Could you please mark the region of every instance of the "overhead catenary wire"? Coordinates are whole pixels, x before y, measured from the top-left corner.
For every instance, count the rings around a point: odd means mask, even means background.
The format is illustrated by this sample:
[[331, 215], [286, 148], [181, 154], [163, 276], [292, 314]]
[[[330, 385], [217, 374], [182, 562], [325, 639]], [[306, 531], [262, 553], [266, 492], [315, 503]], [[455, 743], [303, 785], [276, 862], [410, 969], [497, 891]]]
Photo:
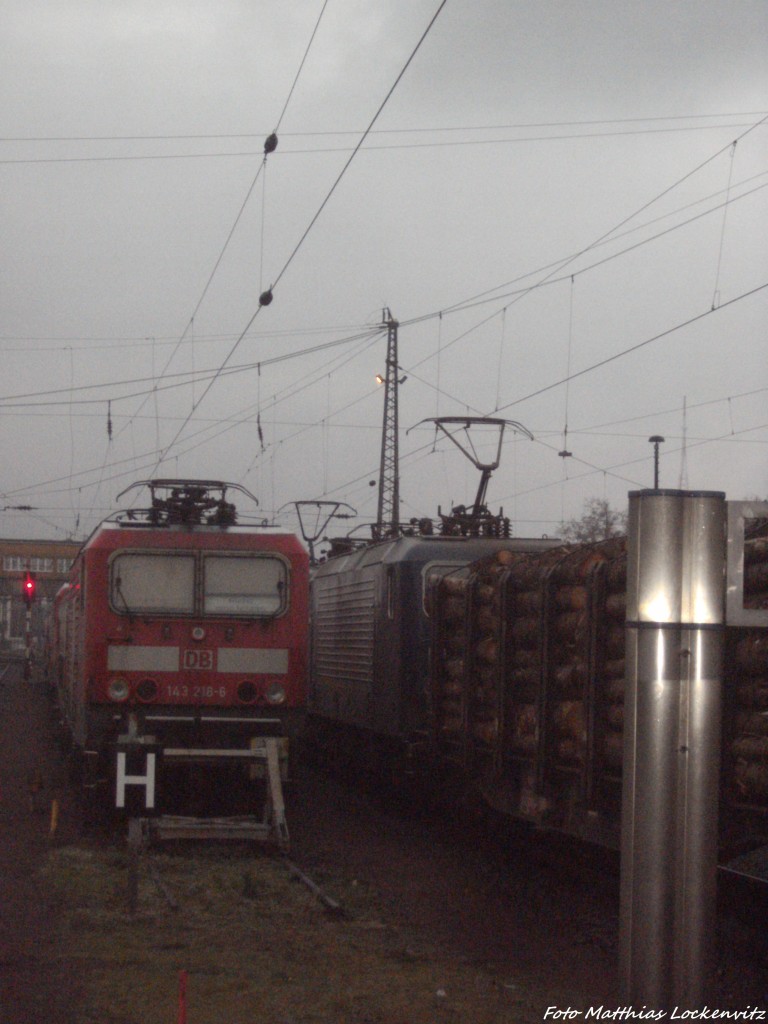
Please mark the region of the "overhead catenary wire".
[[[572, 275], [569, 296], [569, 305], [566, 372], [566, 379], [564, 401], [564, 420], [562, 444], [562, 450], [558, 453], [563, 460], [564, 469], [567, 476], [567, 459], [573, 456], [568, 449], [568, 422], [572, 350], [573, 336], [573, 312], [575, 279]], [[496, 407], [498, 411], [498, 398]]]
[[592, 364], [578, 371], [572, 373], [566, 378], [556, 381], [505, 404], [497, 411], [503, 411], [554, 389], [605, 366], [619, 359], [623, 358], [680, 330], [690, 326], [718, 312], [755, 295], [768, 288], [768, 281], [758, 286], [729, 300], [714, 308], [709, 309], [669, 328]]
[[[135, 460], [131, 459], [133, 460], [126, 460], [124, 461], [129, 461], [134, 463], [134, 469], [132, 472], [136, 473], [135, 472], [136, 468], [135, 464]], [[333, 492], [331, 493], [336, 493], [340, 490], [344, 488], [343, 487], [341, 488], [335, 488]], [[370, 474], [370, 470], [368, 473], [363, 474], [363, 477], [367, 479], [367, 478]], [[599, 470], [595, 469], [595, 471], [601, 471], [603, 470]], [[32, 488], [28, 488], [27, 490], [31, 489]], [[349, 405], [353, 404], [355, 403], [349, 403], [351, 404]], [[648, 339], [651, 340], [655, 340], [653, 339]], [[611, 357], [614, 358], [618, 358], [616, 357]], [[747, 394], [751, 394], [749, 393], [744, 393]], [[701, 404], [705, 404], [707, 403], [703, 403]], [[371, 393], [375, 393], [375, 390], [374, 392]], [[737, 300], [732, 300], [735, 301]], [[756, 389], [759, 390], [761, 389]], [[740, 396], [735, 396], [738, 397]]]
[[[228, 367], [226, 373], [231, 374], [254, 371], [258, 368], [288, 361], [356, 342], [380, 334], [380, 328], [369, 328], [354, 335], [307, 347], [303, 349], [266, 358], [255, 362]], [[43, 391], [0, 396], [0, 406], [7, 408], [17, 408], [31, 405], [29, 399], [104, 389], [154, 382], [156, 377], [151, 376], [125, 379], [120, 381], [104, 382], [68, 388], [56, 388]], [[184, 379], [175, 383], [166, 384], [156, 390], [168, 390], [189, 385], [212, 377], [221, 372], [221, 367], [193, 371], [182, 371], [172, 374], [166, 374], [166, 380], [178, 377]], [[144, 390], [124, 395], [113, 395], [111, 400], [116, 401], [153, 394], [154, 386]], [[104, 397], [89, 399], [72, 400], [73, 404], [104, 404]], [[70, 398], [58, 402], [47, 401], [36, 404], [43, 405], [53, 405], [70, 404]]]
[[[488, 139], [466, 139], [449, 141], [405, 142], [366, 146], [367, 152], [413, 149], [435, 149], [542, 143], [699, 131], [708, 131], [748, 127], [748, 122], [732, 124], [640, 129], [613, 131], [576, 132]], [[213, 152], [133, 154], [77, 156], [0, 158], [0, 165], [71, 164], [110, 163], [145, 161], [225, 159], [247, 159], [261, 155], [257, 149]], [[349, 146], [318, 146], [311, 148], [283, 150], [282, 157], [348, 152]], [[232, 136], [189, 136], [135, 137], [141, 139], [180, 139], [189, 138], [208, 139], [249, 137], [244, 135]], [[62, 137], [45, 140], [6, 139], [1, 141], [13, 142], [36, 141], [96, 141], [98, 136], [90, 140], [66, 139]], [[357, 134], [350, 132], [305, 133], [332, 135]], [[424, 131], [472, 130], [473, 129], [420, 129]], [[109, 137], [103, 137], [102, 141], [109, 141]], [[120, 137], [111, 137], [117, 142]]]
[[[724, 206], [717, 262], [714, 292], [713, 294], [712, 307], [714, 308], [719, 301], [719, 286], [726, 227], [728, 208], [727, 200]], [[737, 142], [733, 141], [731, 148], [731, 152], [728, 175], [728, 182], [726, 190], [726, 201], [730, 193]]]
[[[575, 455], [574, 462], [588, 467], [589, 473], [576, 474], [571, 477], [572, 481], [596, 473], [606, 474], [631, 486], [643, 486], [642, 482], [615, 472], [623, 467], [645, 462], [644, 458], [635, 459], [605, 467], [596, 465]], [[374, 470], [369, 469], [352, 479], [343, 482], [329, 491], [328, 495], [343, 493], [350, 494], [349, 489], [357, 484], [364, 485]], [[430, 440], [402, 456], [401, 462], [407, 464], [415, 458], [423, 458], [435, 451], [434, 441]], [[560, 478], [533, 488], [502, 497], [501, 502], [541, 490], [560, 485]], [[696, 446], [728, 440], [734, 434], [731, 432], [700, 440]], [[538, 433], [534, 442], [556, 454], [557, 446], [544, 441]], [[745, 433], [765, 429], [765, 423], [746, 428], [739, 433]], [[747, 397], [761, 393], [767, 389], [757, 389], [735, 397]], [[655, 417], [662, 414], [656, 412], [648, 412], [643, 418]], [[714, 400], [719, 402], [726, 401], [731, 402], [730, 398]], [[703, 405], [712, 403], [700, 403]], [[516, 439], [511, 442], [516, 443]]]
[[506, 407], [505, 406], [505, 408], [506, 408]]
[[[598, 366], [615, 360], [634, 351], [662, 338], [667, 336], [677, 330], [687, 326], [707, 316], [715, 314], [728, 306], [733, 304], [741, 299], [748, 297], [768, 287], [768, 282], [758, 288], [737, 297], [722, 305], [716, 310], [708, 310], [689, 320], [655, 336], [612, 356], [600, 362], [571, 376], [580, 376], [592, 369], [594, 369]], [[505, 407], [516, 404], [543, 392], [549, 390], [562, 384], [564, 381], [558, 381], [532, 394], [519, 399]], [[47, 486], [49, 484], [55, 481], [46, 481], [40, 484], [34, 485], [7, 492], [12, 495], [26, 493], [39, 487]], [[351, 481], [346, 485], [343, 484], [335, 488], [329, 493], [334, 494], [344, 490], [345, 486], [355, 482]], [[134, 458], [123, 460], [124, 463], [130, 462], [134, 463], [134, 468], [146, 468], [147, 463], [139, 467], [135, 467], [135, 462], [136, 456]], [[356, 478], [356, 480], [368, 479], [372, 470], [368, 470], [367, 472]], [[73, 479], [75, 478], [93, 471], [87, 471], [81, 474], [73, 474]], [[424, 452], [431, 448], [431, 442], [423, 447]], [[349, 403], [347, 407], [354, 405], [359, 399]], [[139, 460], [148, 456], [140, 456]], [[67, 479], [67, 477], [57, 479], [62, 480]], [[604, 468], [598, 471], [604, 471]], [[519, 492], [522, 494], [528, 492]], [[301, 433], [301, 430], [296, 433]]]
[[[668, 336], [674, 332], [690, 325], [732, 304], [768, 288], [768, 282], [725, 303], [716, 310], [708, 310], [703, 313], [624, 350], [583, 370], [577, 372], [570, 375], [570, 380], [631, 353], [645, 346]], [[367, 479], [372, 471], [370, 470], [352, 480], [340, 485], [329, 492], [330, 494], [347, 493], [347, 488], [353, 484]], [[548, 386], [503, 407], [499, 411], [503, 410], [553, 388], [561, 385], [565, 382], [561, 380]], [[403, 459], [407, 460], [417, 453], [426, 453], [434, 450], [434, 442], [430, 441], [413, 452], [406, 454]], [[609, 472], [613, 476], [617, 476], [612, 471], [612, 467], [599, 467], [586, 462], [582, 459], [575, 460], [590, 466], [590, 472]], [[622, 478], [633, 486], [643, 486], [638, 481]], [[554, 445], [547, 445], [551, 450], [556, 451]], [[723, 436], [711, 440], [721, 440], [728, 435]], [[765, 389], [756, 389], [756, 394]], [[748, 429], [762, 429], [761, 426]], [[519, 492], [520, 496], [529, 492]], [[699, 443], [708, 443], [706, 440]], [[633, 460], [638, 462], [643, 460]]]
[[[66, 403], [68, 406], [72, 406], [72, 394], [70, 389], [65, 389], [68, 397]], [[305, 349], [300, 353], [292, 353], [287, 356], [287, 358], [293, 358], [304, 353]], [[102, 400], [100, 399], [93, 400], [99, 402]], [[441, 316], [440, 323], [442, 323], [442, 314]], [[339, 342], [333, 342], [330, 344], [335, 344]], [[279, 360], [285, 357], [278, 357]], [[235, 370], [238, 368], [233, 368], [231, 369]], [[415, 378], [415, 376], [417, 375], [413, 374]], [[459, 399], [454, 399], [457, 400]]]
[[[766, 111], [741, 111], [719, 113], [676, 115], [660, 115], [615, 119], [596, 119], [569, 121], [539, 122], [527, 122], [512, 124], [430, 126], [404, 128], [374, 129], [371, 133], [377, 135], [439, 131], [453, 132], [457, 131], [519, 129], [607, 124], [623, 124], [644, 122], [693, 120], [764, 116]], [[59, 142], [130, 141], [199, 139], [264, 138], [264, 133], [204, 133], [135, 135], [43, 136], [0, 136], [0, 142]], [[351, 134], [357, 136], [360, 131], [351, 129], [337, 130], [309, 130], [283, 133], [285, 137], [294, 137]]]
[[[663, 416], [680, 413], [680, 406], [672, 407], [610, 421], [603, 423], [591, 424], [573, 431], [579, 433], [596, 432], [608, 427], [613, 427], [645, 420], [651, 417], [658, 419]], [[705, 400], [697, 403], [687, 403], [688, 410], [700, 409], [725, 402], [729, 404], [734, 400], [753, 397], [768, 392], [768, 387], [762, 387], [719, 398]]]
[[441, 0], [438, 7], [405, 63], [375, 113], [368, 126], [342, 168], [322, 202], [267, 291], [260, 296], [259, 305], [253, 313], [248, 322], [221, 365], [219, 371], [209, 382], [195, 406], [159, 457], [156, 468], [164, 461], [171, 449], [180, 437], [197, 408], [210, 391], [234, 354], [261, 310], [271, 302], [274, 289], [282, 279], [333, 195], [363, 143], [384, 109], [448, 0]]
[[[663, 121], [667, 122], [745, 117], [753, 118], [767, 115], [767, 110], [716, 113], [639, 116], [628, 118], [573, 120], [568, 121], [528, 122], [483, 125], [417, 126], [406, 128], [374, 129], [371, 133], [378, 135], [440, 131], [452, 132], [457, 131], [519, 129], [584, 126], [603, 124], [625, 124]], [[0, 142], [56, 142], [129, 141], [199, 139], [262, 138], [265, 133], [189, 133], [142, 135], [36, 136], [0, 136]], [[335, 130], [327, 129], [322, 131], [312, 130], [296, 131], [283, 134], [287, 137], [315, 136], [348, 134], [357, 136], [360, 130], [350, 129]]]
[[[605, 258], [562, 277], [552, 278], [541, 284], [527, 285], [513, 292], [501, 296], [495, 295], [491, 298], [483, 298], [483, 293], [473, 298], [482, 300], [476, 304], [495, 302], [511, 296], [526, 295], [531, 289], [547, 286], [553, 286], [586, 273], [661, 238], [670, 233], [687, 226], [699, 219], [724, 208], [725, 202], [669, 228], [660, 233], [640, 241]], [[440, 325], [440, 331], [437, 350], [407, 368], [410, 372], [430, 359], [437, 357], [439, 362], [440, 356], [444, 350], [453, 346], [473, 332], [498, 316], [500, 311], [495, 310], [486, 318], [475, 324], [447, 343], [442, 341], [442, 319], [451, 313], [465, 311], [473, 307], [471, 298], [464, 304], [457, 304], [439, 311], [402, 320], [399, 325], [404, 328], [437, 318]], [[105, 382], [101, 384], [86, 385], [71, 389], [51, 389], [39, 392], [32, 392], [16, 395], [0, 395], [0, 403], [15, 400], [65, 392], [102, 387], [115, 387], [121, 384], [139, 383], [154, 379], [153, 377], [143, 377], [121, 381]], [[268, 338], [274, 336], [291, 336], [301, 333], [323, 333], [329, 328], [307, 328], [300, 331], [293, 329], [282, 331], [268, 331], [251, 337]], [[499, 287], [507, 287], [551, 268], [561, 265], [571, 257], [566, 257], [549, 265], [527, 273]], [[299, 357], [321, 350], [325, 346], [319, 345], [268, 360], [261, 360], [263, 366], [270, 362]], [[767, 187], [766, 183], [756, 187], [743, 195], [726, 201], [729, 205]], [[328, 342], [327, 347], [357, 340], [358, 335]], [[72, 346], [68, 343], [74, 340], [81, 340], [89, 342], [95, 339], [87, 338], [77, 339], [63, 336], [60, 341], [65, 343], [63, 347], [67, 350]], [[142, 345], [150, 344], [154, 347], [155, 339], [144, 337], [131, 339]], [[224, 340], [238, 336], [229, 334], [205, 336], [212, 339]], [[181, 376], [188, 376], [190, 371], [183, 371], [177, 374], [165, 374], [166, 377]], [[256, 362], [232, 369], [251, 369], [257, 365]], [[113, 339], [122, 346], [130, 339], [120, 337]], [[15, 336], [10, 340], [47, 340]], [[62, 346], [57, 346], [53, 349], [43, 348], [38, 351], [60, 351]], [[206, 375], [214, 370], [201, 370], [197, 373]], [[166, 344], [179, 344], [173, 339], [167, 339]], [[31, 349], [26, 345], [21, 351], [28, 353]], [[649, 224], [645, 224], [631, 230], [640, 230]], [[139, 393], [148, 395], [152, 393], [151, 390]], [[124, 397], [137, 397], [132, 394]], [[688, 204], [686, 208], [697, 204]], [[9, 339], [0, 337], [0, 341]], [[498, 289], [490, 289], [494, 292]]]
[[[134, 347], [150, 347], [176, 344], [178, 340], [178, 333], [171, 336], [156, 335], [150, 336], [107, 335], [93, 336], [50, 336], [12, 334], [14, 335], [0, 335], [0, 344], [7, 341], [24, 342], [24, 346], [20, 348], [3, 347], [3, 353], [18, 352], [38, 352], [61, 351], [63, 347], [71, 347], [76, 350], [75, 342], [82, 342], [85, 349], [90, 352], [99, 347], [111, 352], [118, 346], [122, 352], [128, 345]], [[250, 336], [256, 340], [267, 340], [286, 337], [299, 337], [351, 330], [358, 325], [349, 324], [332, 326], [309, 326], [266, 330], [262, 332], [255, 332]], [[210, 343], [233, 340], [239, 332], [227, 332], [223, 333], [197, 333], [194, 339], [195, 346], [203, 341]], [[51, 346], [32, 347], [31, 342], [57, 342]], [[93, 345], [100, 341], [101, 345]]]
[[[246, 416], [243, 412], [234, 417], [229, 417], [225, 420], [212, 420], [212, 426], [218, 428], [217, 437], [245, 422], [253, 422], [255, 410]], [[113, 466], [123, 465], [127, 463], [133, 463], [135, 470], [147, 468], [152, 462], [142, 462], [141, 466], [136, 466], [137, 460], [156, 459], [158, 452], [157, 448], [148, 452], [138, 453], [134, 452], [131, 457], [113, 462]], [[328, 363], [323, 368], [315, 379], [295, 388], [289, 397], [293, 397], [308, 387], [324, 379], [328, 372]], [[46, 486], [51, 483], [60, 482], [66, 477], [59, 477], [52, 480], [18, 489], [15, 493], [24, 493], [35, 489], [39, 486]], [[98, 469], [88, 469], [75, 474], [76, 479], [95, 473]], [[347, 404], [342, 410], [336, 410], [337, 414], [345, 408], [350, 408], [363, 399], [355, 399]], [[367, 336], [363, 339], [365, 344], [363, 350], [373, 342]], [[186, 454], [199, 445], [195, 444], [186, 448], [182, 454]], [[278, 402], [274, 395], [272, 401], [266, 408], [271, 408]], [[207, 433], [211, 427], [200, 428], [199, 434]], [[122, 479], [126, 474], [122, 473], [109, 479]], [[374, 339], [381, 334], [381, 330], [377, 329]], [[208, 443], [216, 437], [207, 439], [202, 443]], [[314, 428], [317, 424], [311, 423], [308, 428]], [[341, 356], [344, 360], [355, 357]], [[197, 435], [192, 435], [191, 441]], [[284, 357], [275, 357], [279, 360]], [[374, 390], [369, 394], [375, 394]]]
[[[268, 154], [274, 151], [277, 145], [277, 131], [289, 104], [326, 7], [329, 0], [325, 0], [280, 115], [277, 125], [264, 144], [262, 160], [252, 180], [218, 256], [210, 273], [188, 323], [170, 355], [160, 376], [161, 380], [175, 356], [183, 340], [190, 330], [206, 296], [248, 204], [257, 182], [262, 173], [265, 175]], [[264, 201], [262, 204], [261, 258], [263, 261], [264, 229]], [[193, 397], [191, 414], [198, 404]], [[138, 411], [140, 411], [147, 399], [145, 399]]]
[[[768, 115], [750, 126], [735, 139], [712, 154], [658, 193], [597, 238], [570, 256], [550, 266], [539, 280], [515, 295], [512, 301], [518, 302], [528, 294], [552, 279], [554, 275], [603, 243], [614, 237], [618, 232], [641, 214], [687, 181], [758, 128], [768, 123]], [[461, 308], [468, 308], [466, 300], [440, 310], [443, 315]], [[425, 319], [438, 314], [434, 313], [420, 318]], [[407, 327], [408, 320], [401, 325]], [[492, 301], [500, 301], [498, 296]], [[726, 203], [729, 201], [726, 195]]]
[[296, 73], [294, 79], [287, 96], [284, 105], [273, 130], [273, 134], [277, 134], [281, 125], [304, 67], [327, 6], [329, 0], [323, 0], [323, 4]]
[[[730, 396], [726, 399], [713, 399], [710, 401], [698, 403], [698, 406], [707, 406], [716, 402], [726, 400], [729, 402], [729, 409], [731, 398], [749, 397], [750, 396], [764, 391], [766, 389], [754, 389], [753, 391], [745, 392], [735, 395]], [[635, 419], [647, 418], [649, 416], [657, 417], [659, 415], [665, 415], [661, 413], [656, 412], [654, 413], [648, 413], [641, 417], [630, 418], [630, 420]], [[347, 484], [342, 484], [338, 487], [334, 488], [334, 493], [338, 493], [339, 491], [350, 485], [352, 481], [347, 481]], [[358, 479], [363, 479], [367, 480], [371, 471], [361, 475]], [[28, 491], [35, 488], [33, 487], [26, 487], [24, 488], [19, 488], [25, 492], [30, 492]], [[610, 426], [615, 424], [615, 422], [626, 422], [624, 421], [613, 421], [610, 423], [605, 425]], [[593, 471], [603, 472], [604, 468], [595, 468]], [[136, 467], [134, 461], [134, 468], [131, 472], [135, 474], [136, 469], [144, 467]], [[702, 440], [702, 443], [706, 443], [713, 438]], [[424, 450], [426, 451], [430, 445], [425, 445]], [[732, 423], [731, 425], [731, 435], [733, 432]], [[129, 462], [134, 460], [124, 460], [124, 462]], [[39, 484], [35, 486], [42, 486], [46, 484]], [[355, 402], [349, 402], [350, 406]], [[750, 429], [760, 429], [758, 428], [747, 428]], [[723, 438], [714, 438], [718, 440]], [[520, 493], [521, 495], [528, 492]], [[726, 437], [730, 435], [722, 435]], [[127, 474], [122, 474], [120, 475], [124, 476]], [[636, 481], [628, 481], [632, 483]], [[133, 456], [135, 458], [142, 458]], [[51, 482], [50, 480], [45, 482]]]
[[[643, 463], [647, 461], [647, 457], [640, 457], [607, 467], [593, 467], [588, 473], [579, 474], [581, 478], [593, 475], [595, 472], [606, 473], [613, 475], [615, 470], [624, 467]], [[708, 438], [689, 445], [689, 447], [699, 447], [706, 444], [710, 444], [729, 440], [732, 435], [728, 432], [717, 436]], [[555, 485], [553, 480], [515, 493], [517, 498], [544, 490]], [[744, 433], [768, 429], [768, 422], [764, 422], [757, 425], [743, 429], [740, 433]], [[668, 457], [678, 453], [680, 449], [670, 449], [664, 454]], [[644, 487], [647, 483], [635, 481], [634, 486]], [[503, 496], [499, 500], [503, 501], [512, 496]], [[578, 479], [579, 475], [572, 478]]]
[[498, 402], [497, 403], [498, 405]]
[[[720, 204], [665, 230], [563, 276], [548, 276], [530, 285], [526, 285], [502, 295], [483, 293], [471, 300], [444, 309], [401, 321], [403, 329], [438, 317], [442, 318], [449, 315], [508, 299], [518, 300], [541, 288], [551, 287], [587, 273], [693, 223], [721, 208], [725, 204]], [[495, 310], [448, 342], [441, 342], [441, 354], [460, 342], [498, 316], [499, 310]], [[501, 288], [523, 281], [548, 269], [561, 267], [572, 260], [567, 258], [525, 274]], [[433, 351], [408, 368], [409, 372], [434, 358], [437, 354]], [[744, 198], [768, 186], [760, 185], [739, 197]], [[632, 231], [642, 229], [642, 225]], [[738, 200], [725, 200], [730, 203]], [[510, 303], [502, 308], [507, 309]]]
[[[589, 472], [575, 476], [571, 479], [577, 479], [596, 473], [605, 473], [637, 487], [639, 482], [617, 475], [614, 471], [622, 466], [643, 462], [645, 459], [635, 459], [625, 463], [620, 463], [610, 467], [591, 467]], [[136, 472], [147, 468], [151, 463], [147, 462], [136, 465], [136, 461], [153, 454], [148, 452], [146, 456], [136, 455], [130, 459], [121, 460], [123, 463], [134, 462], [133, 468], [113, 475], [107, 479], [111, 481], [134, 476]], [[45, 481], [40, 483], [8, 491], [6, 497], [21, 494], [25, 494], [56, 483], [64, 482], [68, 477], [64, 476]], [[339, 485], [327, 493], [331, 494], [346, 491], [357, 483], [367, 482], [373, 470], [369, 469], [355, 478]], [[498, 499], [503, 501], [541, 491], [557, 485], [560, 481], [549, 481], [542, 484]], [[732, 440], [733, 432], [729, 431], [724, 434], [702, 439], [696, 444], [700, 445]], [[409, 460], [416, 456], [425, 456], [431, 452], [432, 446], [431, 442], [407, 454], [404, 459]], [[768, 424], [762, 423], [755, 426], [743, 428], [735, 433], [745, 433], [768, 428]], [[61, 493], [69, 493], [68, 488], [64, 488]], [[555, 446], [547, 445], [553, 452]], [[85, 471], [76, 475], [85, 475]]]
[[[572, 254], [522, 274], [511, 280], [483, 291], [450, 306], [401, 321], [401, 326], [406, 327], [427, 321], [438, 316], [442, 317], [524, 294], [535, 289], [560, 283], [574, 276], [579, 276], [685, 227], [731, 204], [763, 190], [768, 185], [762, 184], [732, 199], [727, 198], [724, 202], [669, 227], [658, 233], [586, 266], [559, 277], [548, 277], [541, 281], [509, 292], [504, 290], [552, 269], [556, 270], [578, 258], [580, 253]], [[719, 190], [675, 210], [612, 236], [590, 246], [590, 250], [600, 248], [661, 221], [723, 194], [727, 190]], [[765, 176], [768, 172], [761, 172], [738, 184], [744, 185]]]

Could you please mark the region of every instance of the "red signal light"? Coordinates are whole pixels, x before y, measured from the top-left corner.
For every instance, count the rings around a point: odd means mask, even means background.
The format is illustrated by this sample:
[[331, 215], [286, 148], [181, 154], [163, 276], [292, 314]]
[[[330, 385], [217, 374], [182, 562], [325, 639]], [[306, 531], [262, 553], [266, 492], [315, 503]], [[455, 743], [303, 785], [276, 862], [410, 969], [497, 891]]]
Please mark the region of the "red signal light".
[[27, 572], [23, 581], [23, 599], [28, 608], [34, 602], [36, 594], [36, 581], [30, 572]]

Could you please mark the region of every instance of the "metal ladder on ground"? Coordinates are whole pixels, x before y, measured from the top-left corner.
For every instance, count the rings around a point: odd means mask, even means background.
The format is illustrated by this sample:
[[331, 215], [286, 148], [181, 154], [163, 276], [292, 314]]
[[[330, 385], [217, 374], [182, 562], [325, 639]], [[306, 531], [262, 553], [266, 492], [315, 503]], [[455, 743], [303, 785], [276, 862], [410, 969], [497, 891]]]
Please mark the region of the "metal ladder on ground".
[[[286, 817], [282, 781], [281, 760], [285, 760], [285, 741], [277, 737], [253, 737], [247, 749], [164, 748], [162, 752], [163, 761], [171, 763], [221, 764], [239, 761], [250, 765], [253, 778], [263, 777], [267, 783], [262, 820], [253, 815], [230, 817], [192, 817], [168, 815], [141, 818], [139, 827], [149, 841], [192, 840], [232, 840], [246, 842], [262, 842], [274, 845], [283, 853], [288, 851], [290, 841]], [[129, 835], [132, 823], [138, 819], [130, 819]]]

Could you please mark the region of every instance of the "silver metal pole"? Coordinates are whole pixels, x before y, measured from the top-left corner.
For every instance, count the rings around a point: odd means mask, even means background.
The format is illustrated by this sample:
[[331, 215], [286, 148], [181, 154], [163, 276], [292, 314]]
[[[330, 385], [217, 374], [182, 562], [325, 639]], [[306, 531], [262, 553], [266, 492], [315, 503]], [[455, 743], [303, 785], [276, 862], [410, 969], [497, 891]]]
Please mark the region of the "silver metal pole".
[[721, 492], [650, 490], [630, 493], [629, 511], [624, 769], [621, 852], [620, 935], [620, 974], [623, 997], [630, 1005], [666, 1010], [701, 1007], [705, 1004], [715, 928], [722, 657], [725, 588], [726, 500]]

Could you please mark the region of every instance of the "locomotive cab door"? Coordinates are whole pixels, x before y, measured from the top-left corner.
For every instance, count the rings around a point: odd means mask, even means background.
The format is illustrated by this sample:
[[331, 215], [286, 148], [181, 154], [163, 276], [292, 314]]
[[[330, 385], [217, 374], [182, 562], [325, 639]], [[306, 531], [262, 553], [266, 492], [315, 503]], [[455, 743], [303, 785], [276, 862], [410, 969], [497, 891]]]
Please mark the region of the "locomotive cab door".
[[403, 631], [401, 589], [401, 564], [381, 563], [379, 567], [374, 624], [374, 671], [372, 697], [372, 716], [371, 727], [377, 733], [396, 737], [400, 733], [399, 710], [401, 703], [401, 679], [402, 671], [401, 648]]

